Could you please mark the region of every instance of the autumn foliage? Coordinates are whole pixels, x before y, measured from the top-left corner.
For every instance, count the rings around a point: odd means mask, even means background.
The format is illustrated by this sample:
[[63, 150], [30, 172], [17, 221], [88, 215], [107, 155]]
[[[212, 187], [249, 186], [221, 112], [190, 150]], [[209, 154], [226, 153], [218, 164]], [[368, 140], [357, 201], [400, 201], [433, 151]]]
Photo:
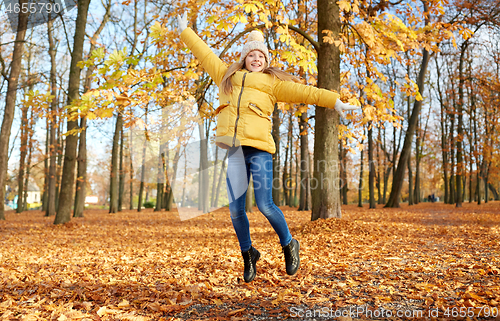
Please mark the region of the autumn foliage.
[[468, 204], [458, 210], [452, 205], [422, 203], [397, 209], [343, 207], [344, 218], [310, 221], [310, 212], [299, 212], [287, 207], [283, 209], [293, 235], [301, 242], [301, 266], [297, 275], [288, 277], [277, 237], [263, 215], [256, 210], [249, 215], [253, 244], [263, 255], [257, 266], [257, 278], [250, 284], [242, 281], [243, 264], [227, 208], [186, 221], [180, 221], [176, 212], [126, 211], [112, 215], [103, 210], [91, 211], [67, 224], [55, 225], [40, 212], [7, 213], [7, 221], [0, 221], [0, 233], [3, 245], [0, 251], [0, 319], [5, 320], [160, 320], [201, 319], [242, 320], [295, 317], [299, 310], [327, 308], [331, 311], [360, 307], [398, 311], [421, 311], [425, 315], [437, 308], [441, 317], [462, 307], [482, 320], [487, 312], [500, 308], [499, 232], [500, 217], [498, 202], [491, 202], [480, 206]]

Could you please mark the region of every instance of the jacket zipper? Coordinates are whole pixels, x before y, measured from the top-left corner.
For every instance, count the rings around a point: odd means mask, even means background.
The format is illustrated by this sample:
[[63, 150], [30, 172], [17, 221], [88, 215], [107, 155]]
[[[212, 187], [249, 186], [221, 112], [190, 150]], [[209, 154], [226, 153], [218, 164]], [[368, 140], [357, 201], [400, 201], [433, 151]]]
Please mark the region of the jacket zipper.
[[235, 143], [237, 134], [237, 127], [240, 115], [240, 104], [242, 95], [244, 88], [244, 84], [247, 73], [245, 72], [243, 76], [241, 90], [238, 98], [237, 111], [237, 117], [235, 123], [234, 135], [233, 140], [232, 147], [235, 147]]

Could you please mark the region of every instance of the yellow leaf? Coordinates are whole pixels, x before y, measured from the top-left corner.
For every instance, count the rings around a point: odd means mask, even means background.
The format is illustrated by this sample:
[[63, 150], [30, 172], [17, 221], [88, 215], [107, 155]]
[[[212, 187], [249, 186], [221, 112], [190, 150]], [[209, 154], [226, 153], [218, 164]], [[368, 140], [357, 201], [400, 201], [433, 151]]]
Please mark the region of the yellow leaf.
[[87, 111], [86, 117], [88, 120], [92, 120], [96, 118], [97, 117], [94, 112], [89, 111], [88, 113]]
[[121, 301], [118, 305], [119, 308], [122, 308], [130, 306], [129, 301], [128, 301], [125, 299]]
[[97, 312], [98, 316], [102, 317], [102, 316], [106, 314], [106, 306], [104, 306], [100, 308], [99, 309]]
[[339, 5], [340, 10], [347, 12], [349, 12], [351, 10], [351, 6], [350, 2], [345, 0], [342, 0], [338, 2], [338, 7]]

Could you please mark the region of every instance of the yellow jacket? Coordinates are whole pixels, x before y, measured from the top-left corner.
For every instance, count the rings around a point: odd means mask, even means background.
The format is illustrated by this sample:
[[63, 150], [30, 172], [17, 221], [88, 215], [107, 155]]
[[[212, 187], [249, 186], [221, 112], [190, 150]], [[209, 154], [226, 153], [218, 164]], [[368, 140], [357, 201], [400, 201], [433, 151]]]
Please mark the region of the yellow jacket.
[[[250, 72], [244, 69], [235, 73], [231, 79], [233, 87], [232, 93], [227, 95], [219, 91], [220, 102], [216, 133], [216, 145], [222, 148], [228, 148], [234, 146], [251, 146], [272, 154], [276, 151], [274, 140], [271, 134], [272, 126], [271, 116], [276, 102], [301, 103], [333, 108], [340, 94], [331, 91], [289, 81], [283, 81], [271, 75], [260, 72]], [[209, 74], [219, 88], [222, 80], [228, 68], [196, 34], [192, 29], [186, 28], [181, 34], [181, 39], [192, 52], [200, 62], [205, 71]]]

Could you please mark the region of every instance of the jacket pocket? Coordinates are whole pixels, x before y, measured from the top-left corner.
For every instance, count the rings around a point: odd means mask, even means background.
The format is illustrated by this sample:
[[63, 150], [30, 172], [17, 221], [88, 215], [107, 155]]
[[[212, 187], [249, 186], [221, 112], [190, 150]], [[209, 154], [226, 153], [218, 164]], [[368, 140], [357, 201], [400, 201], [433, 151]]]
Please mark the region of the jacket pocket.
[[271, 120], [263, 110], [263, 109], [253, 103], [249, 103], [248, 107], [251, 112], [246, 115], [244, 128], [243, 130], [245, 138], [267, 142], [271, 128]]
[[217, 114], [217, 121], [216, 136], [222, 136], [226, 135], [229, 129], [230, 108], [226, 108], [229, 106], [229, 102], [225, 104], [221, 104], [215, 111], [216, 116]]
[[229, 106], [229, 102], [230, 104], [229, 100], [228, 102], [224, 104], [220, 104], [220, 106], [216, 109], [214, 113], [216, 114], [214, 115], [218, 115], [222, 110], [228, 106]]
[[249, 103], [249, 108], [255, 112], [258, 115], [265, 118], [269, 119], [267, 115], [263, 112], [261, 108], [260, 108], [256, 105], [252, 103]]

